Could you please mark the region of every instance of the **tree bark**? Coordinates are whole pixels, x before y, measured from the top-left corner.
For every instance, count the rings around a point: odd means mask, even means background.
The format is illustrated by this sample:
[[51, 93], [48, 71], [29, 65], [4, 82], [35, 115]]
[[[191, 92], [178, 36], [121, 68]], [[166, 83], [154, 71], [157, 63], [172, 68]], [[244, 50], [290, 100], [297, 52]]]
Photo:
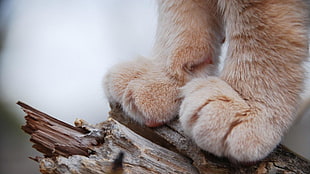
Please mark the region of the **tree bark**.
[[[225, 158], [219, 158], [202, 150], [193, 143], [184, 133], [177, 119], [164, 126], [157, 128], [149, 128], [141, 125], [129, 119], [119, 105], [111, 106], [108, 120], [102, 123], [95, 125], [91, 125], [82, 120], [76, 120], [75, 127], [60, 121], [29, 106], [19, 101], [18, 103], [26, 113], [26, 125], [21, 128], [31, 136], [30, 140], [34, 143], [34, 147], [45, 156], [33, 158], [39, 163], [41, 173], [55, 174], [62, 173], [74, 173], [78, 174], [87, 173], [126, 173], [130, 174], [159, 173], [169, 174], [180, 173], [192, 174], [217, 173], [222, 174], [239, 173], [243, 174], [256, 173], [262, 174], [267, 173], [273, 174], [278, 173], [291, 173], [310, 174], [310, 162], [295, 154], [280, 144], [267, 158], [251, 166], [244, 166], [231, 163]], [[121, 170], [114, 170], [116, 162], [121, 160]], [[119, 153], [124, 154], [124, 161], [122, 155], [115, 160]]]

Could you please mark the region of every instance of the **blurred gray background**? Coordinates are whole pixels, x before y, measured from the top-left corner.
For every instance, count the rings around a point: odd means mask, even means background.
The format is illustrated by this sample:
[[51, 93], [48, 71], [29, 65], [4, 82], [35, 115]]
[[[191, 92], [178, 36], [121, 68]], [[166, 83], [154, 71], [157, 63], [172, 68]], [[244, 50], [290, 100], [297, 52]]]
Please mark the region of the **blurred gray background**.
[[[148, 57], [151, 53], [152, 45], [154, 41], [157, 18], [155, 0], [132, 0], [128, 1], [120, 0], [55, 0], [51, 1], [33, 0], [0, 0], [0, 130], [0, 173], [39, 173], [38, 164], [27, 157], [41, 155], [31, 148], [28, 136], [20, 130], [20, 126], [24, 124], [24, 114], [15, 103], [20, 100], [40, 110], [71, 124], [77, 118], [81, 118], [93, 123], [97, 123], [103, 121], [107, 118], [109, 109], [108, 103], [104, 96], [101, 83], [103, 76], [109, 67], [125, 60], [129, 60], [139, 55]], [[285, 144], [298, 153], [310, 159], [310, 133], [309, 88], [310, 84], [308, 78], [306, 91], [303, 95], [304, 101], [301, 106], [300, 118], [285, 138]]]

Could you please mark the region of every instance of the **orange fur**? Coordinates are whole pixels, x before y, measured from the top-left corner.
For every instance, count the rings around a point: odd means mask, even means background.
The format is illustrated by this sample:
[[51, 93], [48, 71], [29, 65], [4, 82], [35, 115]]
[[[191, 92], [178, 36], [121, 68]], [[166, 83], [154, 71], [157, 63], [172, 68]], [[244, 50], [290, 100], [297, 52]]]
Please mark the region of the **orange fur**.
[[[277, 145], [280, 141], [284, 132], [290, 127], [295, 118], [296, 107], [299, 101], [299, 96], [303, 88], [303, 83], [305, 76], [303, 64], [308, 56], [308, 28], [307, 24], [308, 10], [302, 0], [159, 0], [159, 11], [157, 35], [152, 60], [144, 59], [115, 66], [107, 75], [104, 84], [106, 94], [111, 102], [119, 102], [130, 117], [149, 126], [158, 126], [170, 120], [176, 116], [179, 110], [180, 121], [186, 133], [203, 149], [219, 156], [225, 156], [240, 162], [251, 162], [260, 160], [267, 156]], [[223, 70], [218, 75], [217, 68], [221, 42], [224, 36], [226, 32], [226, 40], [229, 44]], [[184, 100], [180, 100], [181, 95]]]

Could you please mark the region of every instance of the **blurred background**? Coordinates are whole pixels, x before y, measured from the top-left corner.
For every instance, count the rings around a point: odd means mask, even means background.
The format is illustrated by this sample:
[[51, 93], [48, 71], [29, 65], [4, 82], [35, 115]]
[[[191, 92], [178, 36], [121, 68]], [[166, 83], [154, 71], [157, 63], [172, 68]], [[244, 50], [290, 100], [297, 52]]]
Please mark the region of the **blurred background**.
[[[102, 78], [108, 68], [117, 63], [134, 58], [139, 55], [149, 57], [154, 40], [157, 20], [155, 0], [133, 0], [129, 1], [119, 0], [93, 0], [89, 1], [81, 0], [55, 0], [51, 1], [31, 0], [0, 0], [0, 173], [39, 173], [38, 164], [27, 157], [41, 155], [32, 149], [27, 135], [21, 131], [20, 127], [24, 124], [24, 114], [15, 102], [22, 101], [42, 111], [68, 123], [72, 124], [76, 118], [82, 118], [91, 123], [103, 122], [108, 116], [109, 106], [102, 89]], [[301, 105], [300, 118], [285, 138], [285, 144], [304, 157], [310, 159], [310, 138], [309, 133], [310, 129], [309, 88], [309, 77], [306, 86], [308, 91], [303, 94], [304, 101]]]

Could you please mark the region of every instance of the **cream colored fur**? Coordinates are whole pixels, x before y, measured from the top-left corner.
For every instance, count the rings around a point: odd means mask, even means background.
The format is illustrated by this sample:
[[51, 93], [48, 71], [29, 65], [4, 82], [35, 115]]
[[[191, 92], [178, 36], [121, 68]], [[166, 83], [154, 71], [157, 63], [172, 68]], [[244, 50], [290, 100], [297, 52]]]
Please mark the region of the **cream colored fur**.
[[[296, 116], [296, 109], [303, 86], [305, 71], [302, 65], [308, 56], [308, 46], [307, 9], [305, 4], [300, 0], [159, 0], [158, 9], [159, 13], [157, 33], [152, 60], [142, 58], [113, 67], [105, 77], [104, 88], [110, 102], [120, 103], [131, 118], [152, 127], [161, 125], [179, 115], [181, 123], [185, 131], [201, 148], [218, 156], [224, 156], [240, 162], [252, 162], [260, 160], [267, 156], [279, 143], [284, 132], [290, 127]], [[225, 35], [229, 45], [223, 71], [218, 74], [217, 69], [220, 47]]]

